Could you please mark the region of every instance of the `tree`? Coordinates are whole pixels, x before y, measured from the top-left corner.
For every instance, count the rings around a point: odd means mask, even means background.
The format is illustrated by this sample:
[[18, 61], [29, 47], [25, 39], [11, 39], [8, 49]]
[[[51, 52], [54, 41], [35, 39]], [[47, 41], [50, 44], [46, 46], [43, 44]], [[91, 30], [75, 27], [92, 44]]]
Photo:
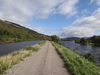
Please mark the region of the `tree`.
[[80, 41], [81, 44], [86, 44], [88, 42], [87, 39], [83, 38], [81, 38]]
[[92, 38], [92, 42], [96, 44], [94, 45], [99, 44], [100, 44], [100, 37], [98, 36], [93, 36]]
[[60, 40], [61, 39], [57, 36], [56, 35], [52, 35], [51, 37], [52, 41], [57, 42], [57, 44]]

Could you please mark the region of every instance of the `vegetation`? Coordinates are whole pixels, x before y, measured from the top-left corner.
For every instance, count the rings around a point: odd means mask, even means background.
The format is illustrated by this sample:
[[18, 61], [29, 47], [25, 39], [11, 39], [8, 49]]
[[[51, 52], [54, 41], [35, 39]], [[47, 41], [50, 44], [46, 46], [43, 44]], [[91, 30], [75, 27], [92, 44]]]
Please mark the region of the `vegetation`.
[[68, 67], [69, 71], [71, 71], [72, 75], [100, 75], [99, 71], [99, 67], [92, 62], [89, 61], [82, 56], [81, 56], [67, 48], [57, 43], [53, 42], [52, 43], [55, 47], [60, 55], [61, 55]]
[[6, 21], [0, 20], [0, 42], [15, 42], [26, 41], [39, 40], [46, 40], [46, 39], [50, 40], [50, 37], [36, 32], [24, 27], [14, 23]]
[[91, 54], [91, 53], [87, 53], [82, 55], [87, 59], [92, 62], [95, 62], [95, 58], [94, 55]]
[[60, 40], [60, 38], [58, 36], [54, 35], [52, 35], [51, 38], [51, 40], [58, 43]]
[[40, 49], [37, 47], [36, 47], [29, 46], [24, 49], [28, 50], [37, 51]]
[[29, 46], [24, 49], [17, 51], [14, 52], [10, 54], [0, 57], [0, 75], [3, 75], [6, 70], [10, 68], [14, 65], [18, 63], [22, 60], [24, 59], [22, 58], [24, 58], [31, 55], [33, 53], [31, 52], [38, 51], [40, 46], [42, 46], [45, 42], [40, 43], [42, 44], [38, 44], [33, 46]]
[[92, 43], [96, 44], [94, 45], [99, 45], [100, 47], [100, 36], [93, 36], [92, 39]]
[[92, 45], [100, 46], [100, 36], [94, 36], [89, 39], [84, 38], [78, 39], [75, 40], [76, 43], [79, 43], [85, 45], [89, 45], [87, 44]]
[[88, 43], [87, 39], [83, 38], [81, 38], [80, 41], [80, 43], [86, 45], [84, 44]]

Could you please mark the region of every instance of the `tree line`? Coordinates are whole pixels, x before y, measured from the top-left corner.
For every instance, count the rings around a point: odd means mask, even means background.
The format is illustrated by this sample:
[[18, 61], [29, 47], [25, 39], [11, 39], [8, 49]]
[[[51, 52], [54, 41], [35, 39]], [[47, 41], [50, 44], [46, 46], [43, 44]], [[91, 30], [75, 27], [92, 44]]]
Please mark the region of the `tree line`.
[[75, 41], [76, 43], [85, 44], [89, 44], [96, 45], [100, 46], [100, 36], [95, 36], [95, 35], [89, 39], [85, 38], [77, 39]]

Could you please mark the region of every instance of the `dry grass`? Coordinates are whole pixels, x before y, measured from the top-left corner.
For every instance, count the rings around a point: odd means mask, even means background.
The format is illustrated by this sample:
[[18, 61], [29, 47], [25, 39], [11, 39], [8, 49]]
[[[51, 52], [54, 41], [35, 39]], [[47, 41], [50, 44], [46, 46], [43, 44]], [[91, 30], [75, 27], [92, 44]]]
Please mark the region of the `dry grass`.
[[[40, 43], [36, 45], [27, 47], [24, 49], [17, 51], [14, 52], [4, 56], [0, 57], [0, 75], [3, 75], [6, 70], [10, 68], [14, 65], [18, 63], [26, 57], [31, 55], [34, 51], [38, 51], [39, 49], [45, 42], [44, 43]], [[30, 49], [27, 49], [28, 48]]]

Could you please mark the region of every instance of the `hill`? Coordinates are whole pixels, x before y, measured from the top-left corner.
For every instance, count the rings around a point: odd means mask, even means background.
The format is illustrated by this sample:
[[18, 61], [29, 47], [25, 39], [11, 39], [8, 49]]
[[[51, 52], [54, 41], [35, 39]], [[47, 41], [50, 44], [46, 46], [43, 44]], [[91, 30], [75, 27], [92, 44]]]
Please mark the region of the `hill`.
[[50, 39], [50, 37], [39, 33], [37, 32], [24, 27], [18, 24], [7, 21], [0, 20], [0, 42], [14, 42], [27, 41], [37, 40], [41, 40]]
[[81, 39], [78, 37], [65, 37], [67, 38], [63, 38], [63, 40], [70, 40]]

